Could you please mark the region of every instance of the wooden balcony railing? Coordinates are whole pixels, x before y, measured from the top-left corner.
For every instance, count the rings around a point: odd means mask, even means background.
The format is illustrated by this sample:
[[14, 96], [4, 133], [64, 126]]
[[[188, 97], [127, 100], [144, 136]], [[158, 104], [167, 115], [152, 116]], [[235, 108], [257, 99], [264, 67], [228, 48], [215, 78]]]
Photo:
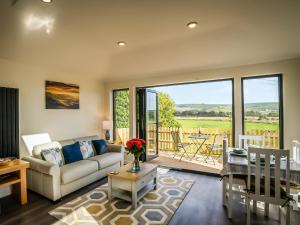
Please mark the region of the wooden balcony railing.
[[[193, 143], [188, 137], [192, 135], [196, 135], [200, 133], [204, 135], [208, 135], [212, 137], [205, 144], [212, 144], [214, 135], [217, 134], [222, 134], [228, 138], [229, 142], [229, 146], [232, 146], [232, 133], [231, 129], [209, 128], [174, 128], [160, 127], [158, 131], [158, 145], [159, 151], [175, 151], [175, 146], [171, 134], [172, 131], [179, 131], [183, 143]], [[279, 135], [278, 131], [260, 130], [256, 129], [246, 131], [246, 135], [259, 135], [265, 137], [265, 145], [272, 148], [279, 148]], [[125, 145], [129, 137], [129, 128], [117, 128], [116, 133], [117, 131], [117, 138], [116, 143]], [[155, 130], [150, 127], [147, 132], [147, 144], [150, 149], [155, 142]], [[221, 145], [223, 143], [216, 143]]]

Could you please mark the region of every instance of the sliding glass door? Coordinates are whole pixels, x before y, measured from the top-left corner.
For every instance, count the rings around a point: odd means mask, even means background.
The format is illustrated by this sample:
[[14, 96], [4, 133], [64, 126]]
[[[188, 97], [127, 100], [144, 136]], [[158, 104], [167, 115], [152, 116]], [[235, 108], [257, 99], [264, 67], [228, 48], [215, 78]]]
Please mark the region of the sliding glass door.
[[137, 127], [138, 137], [145, 139], [147, 144], [146, 147], [146, 154], [141, 158], [144, 160], [150, 160], [158, 156], [158, 96], [156, 91], [146, 88], [139, 88], [137, 91]]
[[147, 89], [146, 92], [146, 125], [147, 131], [146, 135], [147, 139], [147, 154], [148, 158], [155, 157], [158, 155], [158, 99], [157, 92], [152, 90]]
[[282, 75], [271, 75], [267, 76], [259, 76], [242, 78], [242, 88], [243, 110], [243, 132], [244, 134], [265, 136], [265, 145], [269, 147], [276, 148], [283, 148], [283, 113], [282, 90]]

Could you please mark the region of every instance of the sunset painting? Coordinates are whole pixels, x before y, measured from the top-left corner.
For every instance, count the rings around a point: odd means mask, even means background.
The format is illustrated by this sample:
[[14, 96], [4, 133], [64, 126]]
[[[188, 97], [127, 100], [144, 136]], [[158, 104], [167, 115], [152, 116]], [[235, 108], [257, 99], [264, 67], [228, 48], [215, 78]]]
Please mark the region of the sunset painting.
[[62, 82], [46, 81], [45, 85], [46, 97], [46, 109], [79, 109], [79, 86], [77, 85], [61, 83]]

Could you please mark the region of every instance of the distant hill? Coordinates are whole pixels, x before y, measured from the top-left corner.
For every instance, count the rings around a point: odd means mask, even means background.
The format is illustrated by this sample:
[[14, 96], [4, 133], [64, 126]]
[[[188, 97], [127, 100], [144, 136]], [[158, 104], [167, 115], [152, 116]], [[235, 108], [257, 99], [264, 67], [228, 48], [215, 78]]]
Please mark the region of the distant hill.
[[266, 103], [249, 103], [245, 104], [245, 107], [246, 111], [251, 111], [265, 113], [274, 112], [278, 112], [279, 110], [279, 104], [275, 102], [270, 102]]
[[227, 104], [176, 104], [175, 109], [175, 110], [180, 112], [183, 111], [205, 111], [209, 112], [210, 111], [214, 111], [218, 112], [220, 111], [227, 112], [231, 112], [231, 105]]
[[[176, 104], [175, 109], [177, 112], [188, 111], [203, 111], [210, 112], [208, 111], [223, 112], [231, 112], [232, 109], [230, 104]], [[245, 107], [246, 111], [251, 111], [258, 112], [263, 114], [273, 112], [278, 112], [278, 103], [274, 102], [269, 102], [265, 103], [249, 103], [245, 104]]]

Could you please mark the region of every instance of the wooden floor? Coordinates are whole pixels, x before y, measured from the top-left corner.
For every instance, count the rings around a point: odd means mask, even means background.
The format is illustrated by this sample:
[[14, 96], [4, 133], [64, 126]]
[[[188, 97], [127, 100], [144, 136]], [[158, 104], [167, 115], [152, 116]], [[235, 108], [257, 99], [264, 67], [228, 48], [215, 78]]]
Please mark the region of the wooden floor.
[[[170, 225], [227, 225], [234, 224], [238, 225], [246, 223], [244, 209], [241, 199], [237, 199], [234, 205], [233, 212], [233, 220], [227, 220], [226, 210], [222, 205], [222, 187], [221, 183], [217, 177], [196, 174], [177, 171], [170, 171], [173, 175], [178, 175], [187, 179], [193, 179], [195, 183], [185, 199], [173, 217], [169, 224]], [[27, 205], [22, 207], [17, 204], [9, 197], [4, 198], [0, 200], [2, 207], [2, 216], [0, 216], [0, 224], [11, 225], [46, 225], [55, 223], [56, 219], [47, 214], [51, 210], [58, 206], [67, 202], [107, 182], [107, 179], [103, 179], [88, 186], [64, 198], [61, 202], [54, 204], [50, 201], [32, 192], [29, 192], [28, 197], [29, 201]], [[270, 218], [268, 220], [261, 215], [252, 215], [252, 224], [265, 224], [276, 225], [280, 224], [276, 221], [277, 211], [271, 208]], [[292, 224], [299, 225], [300, 215], [292, 212]]]

